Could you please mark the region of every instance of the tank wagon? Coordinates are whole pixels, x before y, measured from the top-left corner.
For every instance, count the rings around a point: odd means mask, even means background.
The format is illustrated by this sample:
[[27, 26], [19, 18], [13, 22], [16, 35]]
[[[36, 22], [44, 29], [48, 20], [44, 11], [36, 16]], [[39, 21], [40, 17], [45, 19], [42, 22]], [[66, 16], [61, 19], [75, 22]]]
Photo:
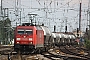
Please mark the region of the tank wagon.
[[53, 45], [56, 46], [60, 46], [69, 45], [73, 45], [75, 43], [75, 39], [76, 37], [72, 34], [73, 35], [69, 34], [57, 33], [52, 33], [51, 40], [53, 41]]

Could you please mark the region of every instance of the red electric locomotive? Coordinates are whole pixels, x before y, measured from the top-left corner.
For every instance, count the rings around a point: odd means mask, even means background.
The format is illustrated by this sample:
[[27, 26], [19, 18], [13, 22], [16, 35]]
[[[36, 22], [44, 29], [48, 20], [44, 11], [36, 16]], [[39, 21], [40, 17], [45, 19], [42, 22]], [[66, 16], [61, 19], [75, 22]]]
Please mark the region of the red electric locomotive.
[[33, 53], [37, 51], [40, 52], [41, 50], [42, 48], [42, 50], [46, 49], [46, 47], [50, 45], [49, 40], [51, 36], [51, 33], [47, 27], [43, 26], [30, 26], [32, 25], [28, 26], [26, 25], [28, 24], [21, 26], [17, 26], [15, 30], [14, 41], [14, 49], [15, 51], [28, 52]]

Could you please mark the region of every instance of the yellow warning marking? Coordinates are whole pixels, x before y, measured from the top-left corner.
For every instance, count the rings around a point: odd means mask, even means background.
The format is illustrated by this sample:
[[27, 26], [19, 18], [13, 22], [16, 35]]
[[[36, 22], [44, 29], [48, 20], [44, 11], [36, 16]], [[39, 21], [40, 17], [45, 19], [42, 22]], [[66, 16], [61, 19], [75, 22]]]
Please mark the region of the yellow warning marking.
[[81, 49], [80, 54], [84, 55], [84, 51], [82, 50]]
[[56, 53], [60, 53], [60, 50], [55, 50]]

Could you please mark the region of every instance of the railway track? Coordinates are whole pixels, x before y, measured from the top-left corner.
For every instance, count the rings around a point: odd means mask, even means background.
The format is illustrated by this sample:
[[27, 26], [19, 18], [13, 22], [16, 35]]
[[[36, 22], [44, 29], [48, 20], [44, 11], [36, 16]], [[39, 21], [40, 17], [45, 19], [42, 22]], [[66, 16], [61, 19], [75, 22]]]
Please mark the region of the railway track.
[[[5, 47], [1, 47], [0, 52], [1, 56], [0, 57], [5, 57], [3, 56], [8, 57], [1, 60], [7, 60], [5, 59], [12, 60], [19, 60], [17, 59], [22, 60], [90, 60], [90, 56], [89, 55], [85, 55], [81, 54], [80, 53], [81, 48], [76, 48], [72, 47], [62, 46], [59, 48], [60, 47], [56, 47], [52, 49], [48, 50], [48, 52], [44, 52], [40, 54], [30, 54], [26, 55], [16, 54], [18, 53], [14, 51], [13, 48], [14, 47], [9, 47], [11, 46], [7, 47], [3, 46]], [[87, 52], [86, 49], [85, 51]], [[84, 50], [84, 49], [83, 48], [83, 50]]]
[[[41, 54], [45, 56], [43, 57], [46, 57], [52, 60], [61, 60], [59, 59], [66, 60], [87, 60], [87, 58], [85, 58], [78, 56], [72, 55], [65, 53], [64, 53], [59, 50], [52, 50], [54, 51], [50, 51], [46, 53]], [[56, 53], [56, 51], [57, 51], [57, 52]]]
[[84, 60], [85, 59], [86, 60], [90, 60], [90, 57], [87, 53], [85, 56], [85, 52], [82, 51], [84, 50], [79, 49], [79, 50], [75, 48], [62, 47], [60, 47], [60, 50], [65, 53], [68, 54], [80, 57], [81, 58]]
[[3, 55], [7, 55], [13, 52], [14, 52], [13, 45], [0, 45], [0, 54]]
[[47, 52], [46, 53], [42, 53], [42, 55], [45, 55], [43, 56], [52, 60], [61, 60], [59, 59], [64, 60], [63, 57], [64, 56], [59, 55], [55, 55], [51, 53]]

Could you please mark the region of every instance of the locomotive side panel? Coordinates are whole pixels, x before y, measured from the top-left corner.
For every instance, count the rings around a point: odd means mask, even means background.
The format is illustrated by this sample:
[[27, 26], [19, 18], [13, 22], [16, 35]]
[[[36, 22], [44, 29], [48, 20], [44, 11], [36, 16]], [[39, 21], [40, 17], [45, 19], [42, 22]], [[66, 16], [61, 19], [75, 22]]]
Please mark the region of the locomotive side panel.
[[36, 32], [37, 38], [36, 43], [36, 47], [44, 47], [44, 34], [43, 30], [37, 30]]

